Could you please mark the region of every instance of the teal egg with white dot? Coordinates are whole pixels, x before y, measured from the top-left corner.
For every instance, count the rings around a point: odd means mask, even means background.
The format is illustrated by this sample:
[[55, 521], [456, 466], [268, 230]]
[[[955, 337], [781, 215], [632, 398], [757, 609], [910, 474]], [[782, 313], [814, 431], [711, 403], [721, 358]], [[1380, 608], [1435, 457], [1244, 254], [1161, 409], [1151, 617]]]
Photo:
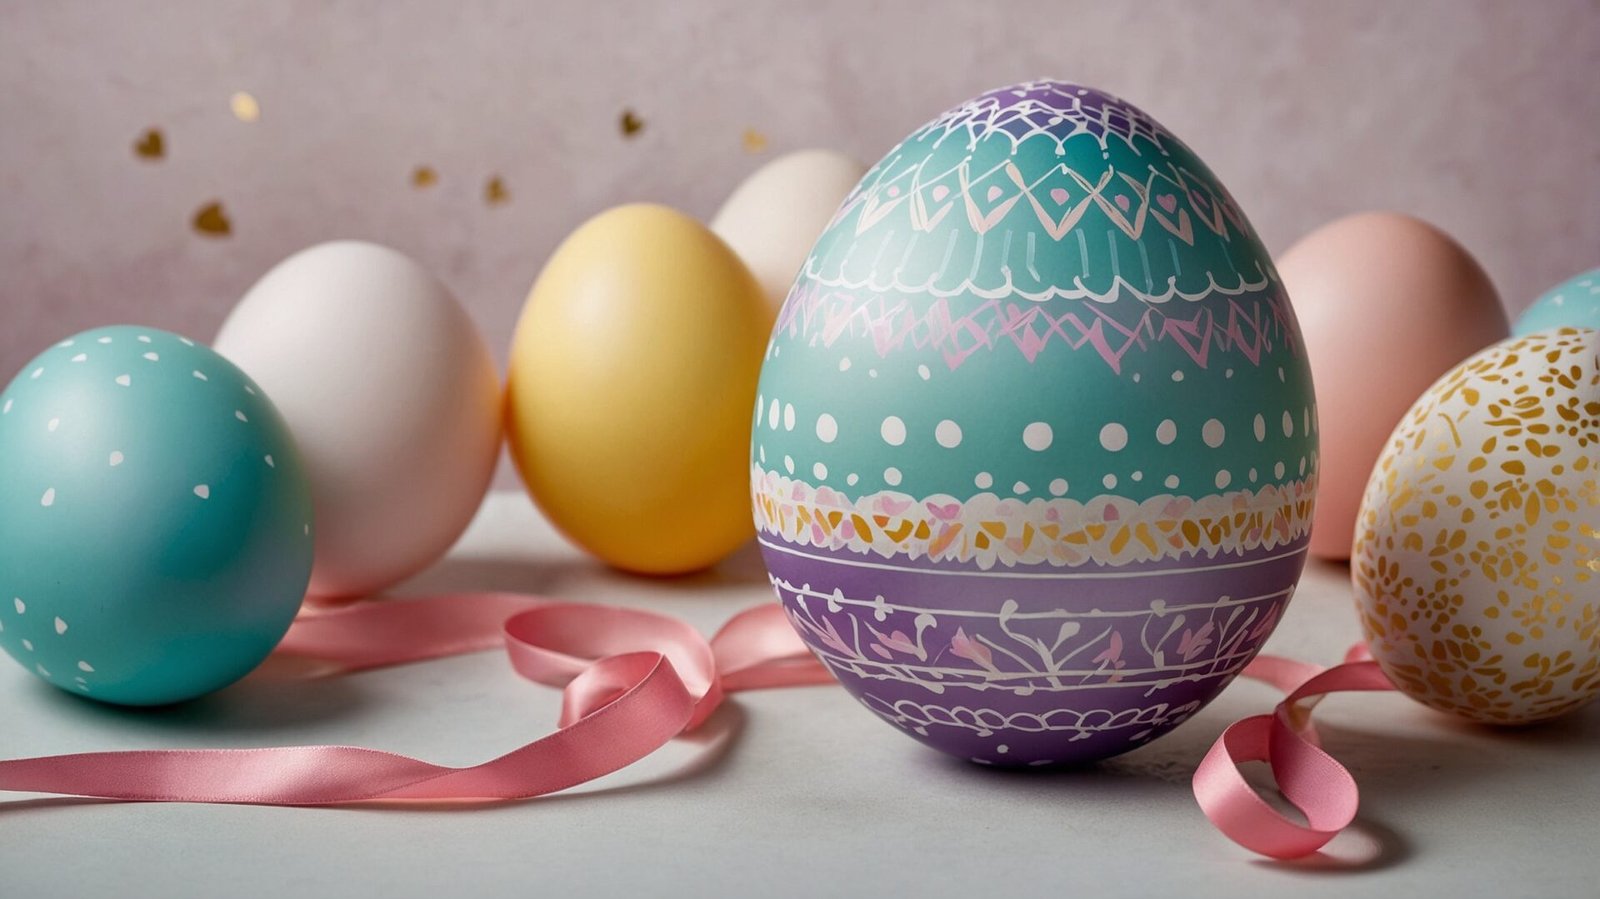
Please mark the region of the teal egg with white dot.
[[312, 564], [312, 509], [309, 486], [291, 435], [272, 403], [241, 370], [211, 350], [179, 335], [150, 328], [119, 326], [91, 330], [62, 341], [27, 364], [0, 395], [0, 646], [29, 672], [68, 692], [115, 704], [158, 705], [187, 700], [224, 687], [253, 670], [281, 640], [299, 608]]
[[1567, 327], [1600, 329], [1600, 268], [1595, 268], [1574, 277], [1551, 288], [1534, 301], [1516, 320], [1513, 329], [1514, 336], [1523, 336], [1546, 330]]

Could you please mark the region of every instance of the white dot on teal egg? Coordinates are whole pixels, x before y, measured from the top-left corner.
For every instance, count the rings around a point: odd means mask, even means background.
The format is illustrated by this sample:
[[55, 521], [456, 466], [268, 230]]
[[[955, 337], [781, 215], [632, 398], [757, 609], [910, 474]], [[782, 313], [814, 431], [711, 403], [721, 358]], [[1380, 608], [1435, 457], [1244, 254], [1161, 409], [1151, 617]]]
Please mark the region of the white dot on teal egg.
[[38, 367], [31, 373], [30, 378], [35, 380], [41, 377], [44, 371], [44, 367]]
[[54, 620], [54, 628], [57, 635], [64, 635], [69, 629], [69, 625], [61, 617], [57, 616]]
[[1280, 479], [1284, 477], [1285, 471], [1285, 466], [1283, 462], [1279, 460], [1274, 467], [1274, 476]]
[[1234, 369], [1229, 368], [1225, 370], [1225, 378], [1231, 379], [1234, 375]]
[[248, 418], [242, 410], [235, 410], [234, 417], [241, 422], [248, 422]]
[[1311, 425], [1310, 412], [1308, 407], [1303, 407], [1302, 414], [1302, 433], [1309, 434], [1311, 430]]
[[95, 669], [89, 662], [80, 660], [77, 664], [78, 669], [86, 673], [94, 673]]
[[931, 376], [931, 371], [926, 364], [919, 364], [917, 368], [917, 372], [920, 378], [925, 381], [930, 380]]
[[108, 336], [103, 336], [99, 338], [98, 337], [97, 342], [101, 344], [109, 344], [113, 342], [112, 338]]
[[1277, 367], [1277, 375], [1281, 383], [1286, 381], [1286, 377], [1285, 370], [1281, 367]]
[[27, 606], [24, 600], [19, 597], [13, 597], [13, 606], [17, 614], [25, 614]]
[[1169, 489], [1175, 489], [1179, 486], [1180, 480], [1177, 475], [1168, 475], [1164, 482], [1165, 486]]
[[791, 431], [795, 428], [796, 415], [793, 403], [785, 404], [783, 415], [784, 430]]
[[1068, 482], [1064, 479], [1060, 478], [1056, 478], [1049, 483], [1048, 488], [1051, 494], [1058, 497], [1066, 494], [1069, 488]]
[[898, 468], [890, 467], [884, 471], [883, 477], [885, 482], [891, 486], [898, 486], [902, 480], [902, 474]]
[[794, 462], [791, 456], [785, 455], [782, 461], [787, 472], [792, 475], [795, 470]]
[[43, 507], [52, 507], [56, 498], [56, 489], [52, 487], [46, 489], [41, 497], [40, 504]]
[[1158, 426], [1156, 430], [1156, 440], [1163, 445], [1170, 445], [1175, 441], [1177, 434], [1176, 423], [1171, 419], [1165, 419]]
[[1013, 492], [1018, 495], [1025, 495], [1030, 491], [1030, 487], [1025, 482], [1019, 481], [1013, 485]]
[[1175, 370], [1171, 376], [1171, 380], [1175, 382], [1180, 382], [1184, 380], [1184, 373], [1180, 370]]
[[812, 471], [814, 476], [817, 480], [825, 480], [828, 474], [828, 470], [824, 463], [820, 462], [814, 463]]
[[975, 486], [980, 489], [989, 489], [993, 484], [993, 476], [988, 472], [979, 472], [974, 479]]
[[838, 367], [841, 372], [850, 370], [851, 365], [851, 360], [847, 357], [841, 357]]
[[136, 339], [140, 342], [148, 344], [152, 342], [150, 337], [147, 335], [138, 335]]
[[1256, 483], [1258, 480], [1258, 472], [1256, 468], [1253, 467], [1248, 470], [1248, 478], [1251, 483]]
[[12, 407], [13, 403], [12, 399], [7, 399], [2, 407], [0, 407], [0, 414], [8, 414]]
[[847, 475], [846, 481], [847, 485], [852, 486], [856, 485], [859, 480], [858, 474], [852, 472]]
[[1138, 470], [1134, 470], [1130, 475], [1131, 480], [1138, 482], [1142, 481], [1143, 475], [1142, 471]]
[[58, 428], [60, 424], [60, 418], [51, 418], [47, 424], [47, 431], [54, 433]]
[[275, 462], [271, 454], [264, 455], [264, 460], [268, 467], [275, 468]]
[[82, 353], [80, 352], [72, 357], [69, 361], [73, 363], [80, 363], [86, 361], [88, 357], [86, 353]]
[[1206, 421], [1202, 428], [1202, 438], [1208, 447], [1217, 448], [1222, 445], [1225, 439], [1225, 427], [1218, 419], [1213, 418]]
[[1116, 487], [1118, 480], [1114, 474], [1106, 474], [1101, 481], [1106, 489], [1112, 489]]
[[1285, 411], [1282, 418], [1282, 430], [1285, 437], [1291, 437], [1294, 432], [1294, 420], [1291, 412]]
[[1125, 448], [1128, 442], [1128, 434], [1126, 428], [1120, 423], [1113, 422], [1105, 425], [1100, 430], [1099, 439], [1102, 447], [1108, 451], [1117, 452]]
[[131, 385], [131, 376], [127, 374], [122, 374], [113, 379], [118, 386], [127, 387]]
[[1253, 424], [1253, 428], [1256, 439], [1260, 442], [1264, 442], [1266, 435], [1266, 423], [1263, 415], [1257, 414], [1254, 419]]
[[1299, 463], [1299, 475], [1304, 476], [1307, 470], [1307, 461], [1306, 457], [1302, 456]]
[[897, 416], [888, 416], [882, 422], [880, 428], [880, 435], [885, 442], [893, 446], [901, 446], [906, 440], [906, 429], [903, 421]]
[[159, 361], [159, 355], [154, 352], [147, 352], [142, 354], [142, 358], [152, 362], [156, 362]]
[[32, 640], [24, 639], [20, 643], [26, 651], [32, 652], [35, 650], [34, 645], [31, 641]]
[[773, 399], [770, 405], [767, 418], [769, 428], [776, 430], [778, 426], [780, 411], [780, 405], [777, 399]]
[[1023, 433], [1023, 442], [1027, 448], [1036, 452], [1045, 450], [1053, 443], [1053, 431], [1050, 425], [1044, 422], [1033, 422], [1025, 427]]
[[941, 446], [947, 448], [954, 448], [960, 445], [963, 434], [959, 424], [948, 418], [939, 422], [935, 429], [936, 442]]
[[204, 381], [208, 381], [208, 377], [202, 372], [198, 370], [194, 370], [192, 373], [193, 377], [199, 380]]
[[1231, 481], [1231, 475], [1229, 471], [1225, 470], [1219, 470], [1214, 481], [1218, 489], [1223, 489], [1227, 487]]
[[194, 487], [193, 490], [194, 495], [201, 499], [209, 499], [210, 495], [210, 487], [206, 484], [199, 484]]

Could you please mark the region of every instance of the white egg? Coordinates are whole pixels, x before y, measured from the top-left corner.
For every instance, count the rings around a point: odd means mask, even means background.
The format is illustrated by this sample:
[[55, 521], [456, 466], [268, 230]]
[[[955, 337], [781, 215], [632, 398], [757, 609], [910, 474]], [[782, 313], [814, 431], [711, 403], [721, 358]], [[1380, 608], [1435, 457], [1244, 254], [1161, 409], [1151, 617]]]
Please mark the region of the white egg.
[[710, 222], [711, 230], [724, 240], [755, 274], [775, 314], [817, 239], [842, 202], [867, 170], [859, 162], [831, 150], [816, 149], [793, 152], [777, 158], [755, 171], [733, 191]]
[[1400, 690], [1429, 706], [1486, 723], [1521, 724], [1556, 717], [1600, 697], [1600, 330], [1562, 329], [1504, 341], [1458, 365], [1423, 394], [1395, 430], [1369, 482], [1358, 519], [1352, 569], [1361, 619], [1373, 656]]
[[243, 369], [273, 398], [298, 443], [311, 481], [315, 514], [315, 560], [309, 592], [321, 596], [356, 596], [379, 591], [424, 568], [444, 553], [470, 521], [491, 479], [501, 439], [500, 383], [490, 351], [469, 317], [449, 291], [422, 266], [397, 251], [369, 243], [344, 241], [320, 244], [287, 258], [256, 283], [233, 310], [215, 341], [215, 349]]

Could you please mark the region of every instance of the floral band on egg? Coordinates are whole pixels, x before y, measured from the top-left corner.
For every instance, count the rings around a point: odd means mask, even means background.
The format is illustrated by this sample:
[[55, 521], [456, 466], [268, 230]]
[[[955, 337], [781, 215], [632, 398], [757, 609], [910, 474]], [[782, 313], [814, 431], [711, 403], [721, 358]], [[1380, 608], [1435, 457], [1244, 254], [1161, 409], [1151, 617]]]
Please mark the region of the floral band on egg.
[[1114, 565], [1236, 553], [1286, 546], [1308, 536], [1312, 517], [1316, 472], [1300, 480], [1195, 498], [1162, 495], [1141, 502], [1106, 495], [1085, 503], [1065, 498], [1020, 500], [982, 493], [964, 502], [944, 494], [918, 499], [896, 491], [882, 491], [854, 499], [830, 488], [815, 486], [753, 465], [752, 482], [757, 530], [796, 545], [873, 554], [977, 564], [981, 568], [1047, 563], [1062, 566], [1095, 563]]

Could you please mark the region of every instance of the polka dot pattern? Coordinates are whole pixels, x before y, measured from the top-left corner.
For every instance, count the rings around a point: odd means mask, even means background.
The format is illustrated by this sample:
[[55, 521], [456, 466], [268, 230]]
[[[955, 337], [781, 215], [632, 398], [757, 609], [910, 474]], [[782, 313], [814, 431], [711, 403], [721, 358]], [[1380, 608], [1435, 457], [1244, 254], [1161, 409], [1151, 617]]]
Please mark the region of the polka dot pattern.
[[[287, 427], [241, 371], [206, 348], [163, 331], [123, 327], [91, 331], [47, 350], [0, 394], [0, 459], [0, 530], [19, 537], [0, 542], [0, 609], [0, 647], [58, 688], [108, 702], [138, 705], [175, 702], [219, 688], [248, 672], [273, 648], [297, 610], [309, 576], [312, 549], [310, 493]], [[145, 581], [162, 583], [161, 596], [140, 594]], [[161, 577], [124, 579], [142, 568], [159, 569]], [[196, 632], [227, 636], [210, 642], [193, 640]], [[168, 547], [158, 559], [149, 555], [151, 546]], [[117, 540], [117, 533], [137, 534], [139, 539]], [[85, 533], [105, 535], [87, 544]]]

